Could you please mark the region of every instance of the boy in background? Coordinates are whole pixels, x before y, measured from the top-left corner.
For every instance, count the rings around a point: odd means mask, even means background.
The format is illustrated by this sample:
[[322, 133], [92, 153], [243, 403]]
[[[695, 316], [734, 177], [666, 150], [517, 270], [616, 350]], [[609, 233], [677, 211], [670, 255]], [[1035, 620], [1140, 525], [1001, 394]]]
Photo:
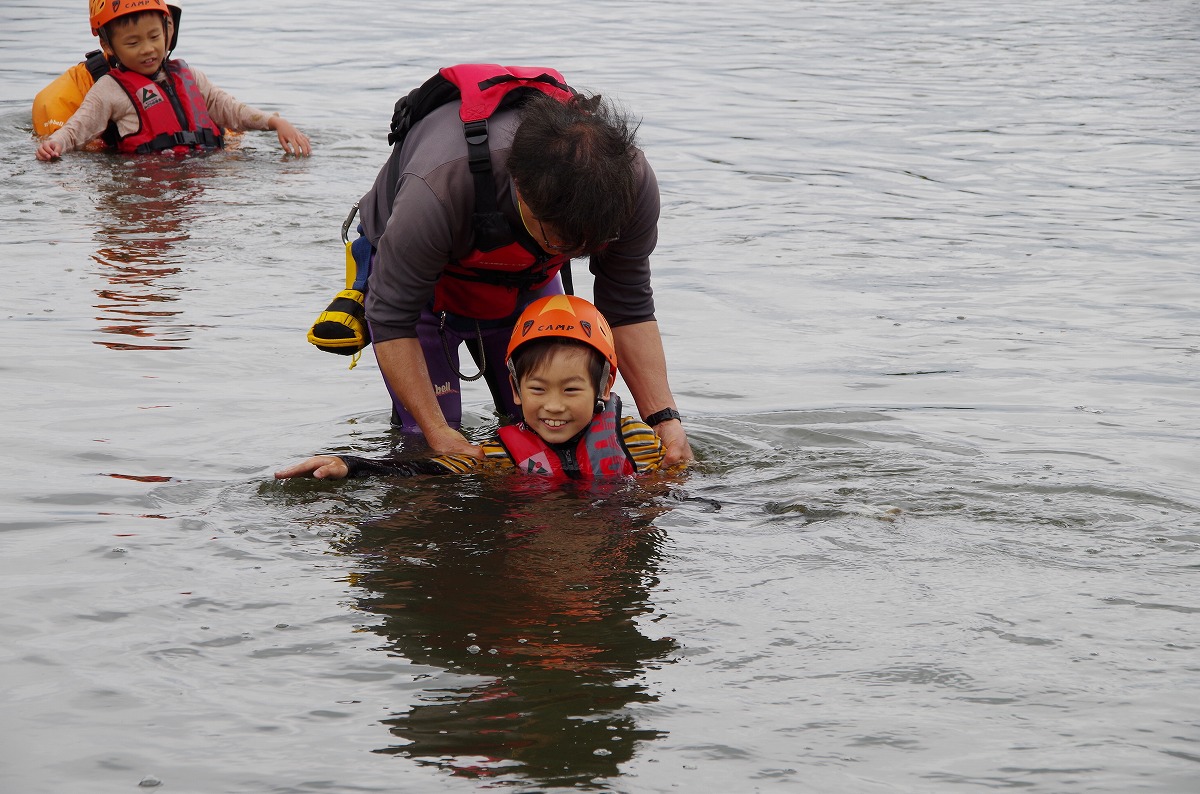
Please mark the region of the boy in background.
[[113, 69], [95, 81], [70, 119], [40, 143], [35, 154], [41, 160], [50, 160], [85, 145], [103, 133], [108, 144], [125, 153], [183, 152], [221, 148], [224, 143], [224, 130], [275, 130], [285, 152], [307, 156], [311, 150], [308, 138], [279, 114], [270, 115], [244, 104], [212, 85], [200, 71], [191, 69], [183, 60], [167, 58], [174, 31], [174, 20], [164, 0], [90, 0], [90, 25]]

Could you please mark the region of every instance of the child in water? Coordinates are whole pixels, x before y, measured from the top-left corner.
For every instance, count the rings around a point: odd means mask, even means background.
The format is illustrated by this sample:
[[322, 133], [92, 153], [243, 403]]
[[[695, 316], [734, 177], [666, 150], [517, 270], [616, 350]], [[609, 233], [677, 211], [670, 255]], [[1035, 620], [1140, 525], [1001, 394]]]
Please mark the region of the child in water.
[[225, 130], [275, 130], [285, 152], [307, 156], [311, 150], [309, 139], [284, 118], [248, 106], [212, 85], [200, 71], [191, 69], [184, 61], [168, 58], [174, 23], [165, 0], [90, 0], [90, 20], [93, 34], [99, 37], [103, 51], [113, 68], [95, 82], [69, 120], [40, 143], [35, 153], [39, 160], [50, 160], [86, 144], [104, 133], [106, 142], [125, 153], [149, 153], [170, 150], [180, 153], [192, 150], [221, 148]]
[[560, 295], [543, 297], [527, 306], [516, 323], [507, 351], [507, 362], [523, 422], [499, 428], [499, 436], [481, 444], [481, 456], [443, 455], [423, 460], [367, 459], [350, 456], [319, 455], [275, 473], [277, 480], [309, 474], [324, 479], [372, 475], [458, 474], [483, 470], [575, 479], [614, 477], [658, 471], [665, 453], [659, 438], [647, 424], [630, 417], [621, 417], [621, 400], [611, 392], [616, 376], [617, 360], [611, 330], [603, 315], [588, 301], [574, 296]]

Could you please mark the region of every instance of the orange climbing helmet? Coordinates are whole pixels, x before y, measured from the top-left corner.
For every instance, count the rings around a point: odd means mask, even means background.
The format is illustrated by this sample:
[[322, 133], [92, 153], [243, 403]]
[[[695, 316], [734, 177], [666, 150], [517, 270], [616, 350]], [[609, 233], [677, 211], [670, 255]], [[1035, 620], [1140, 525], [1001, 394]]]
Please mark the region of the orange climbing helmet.
[[101, 28], [110, 22], [119, 17], [134, 13], [146, 11], [158, 11], [170, 18], [172, 14], [165, 0], [89, 0], [89, 18], [93, 35], [99, 36]]
[[560, 338], [573, 339], [584, 343], [598, 351], [608, 363], [609, 376], [613, 377], [617, 368], [617, 357], [611, 329], [607, 321], [597, 308], [587, 300], [571, 295], [554, 295], [541, 298], [528, 305], [518, 319], [507, 348], [506, 358], [510, 366], [514, 351], [524, 343], [543, 338]]

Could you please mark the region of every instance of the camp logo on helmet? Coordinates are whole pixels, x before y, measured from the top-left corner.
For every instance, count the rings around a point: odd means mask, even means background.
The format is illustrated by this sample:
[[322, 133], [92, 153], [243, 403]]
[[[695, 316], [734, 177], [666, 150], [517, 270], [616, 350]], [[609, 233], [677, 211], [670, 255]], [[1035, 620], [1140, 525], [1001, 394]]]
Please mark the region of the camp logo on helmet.
[[148, 86], [146, 86], [141, 89], [139, 96], [139, 100], [144, 108], [148, 109], [162, 102], [163, 98], [156, 90]]
[[579, 324], [589, 338], [592, 336], [592, 324], [585, 320], [581, 320]]

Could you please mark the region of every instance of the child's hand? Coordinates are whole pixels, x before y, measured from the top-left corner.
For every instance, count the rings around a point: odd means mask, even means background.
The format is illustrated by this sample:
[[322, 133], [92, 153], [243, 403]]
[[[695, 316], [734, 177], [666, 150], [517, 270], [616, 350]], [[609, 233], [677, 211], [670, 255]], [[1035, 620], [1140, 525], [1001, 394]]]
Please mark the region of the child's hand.
[[36, 158], [43, 161], [48, 161], [59, 157], [62, 152], [62, 148], [60, 144], [49, 140], [44, 140], [39, 145], [36, 151]]
[[285, 479], [310, 474], [317, 479], [341, 479], [346, 477], [349, 472], [348, 466], [340, 457], [328, 455], [318, 455], [279, 471], [274, 474], [275, 479]]
[[309, 138], [281, 116], [275, 116], [268, 121], [268, 128], [276, 131], [281, 146], [286, 153], [307, 156], [312, 152]]

